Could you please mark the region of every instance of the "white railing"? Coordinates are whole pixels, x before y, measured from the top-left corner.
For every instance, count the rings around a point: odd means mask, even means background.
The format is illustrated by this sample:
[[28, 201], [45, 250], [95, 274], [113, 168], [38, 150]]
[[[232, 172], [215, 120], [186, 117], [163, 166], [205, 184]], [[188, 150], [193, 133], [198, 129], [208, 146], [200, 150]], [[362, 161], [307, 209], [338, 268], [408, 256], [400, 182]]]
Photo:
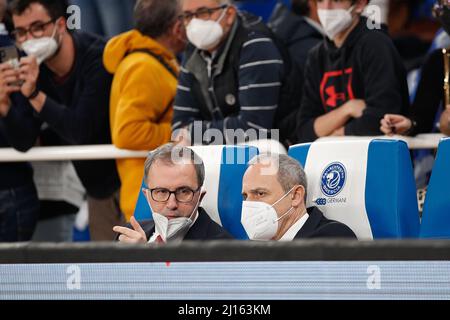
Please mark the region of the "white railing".
[[[405, 141], [408, 145], [409, 149], [413, 150], [426, 149], [437, 149], [438, 146], [441, 140], [447, 137], [442, 134], [422, 134], [415, 137], [395, 136], [391, 137], [387, 136], [372, 137], [378, 139], [386, 139], [401, 140]], [[326, 137], [319, 140], [322, 141], [331, 141], [350, 140], [354, 140], [367, 139], [367, 137]]]
[[112, 145], [95, 145], [91, 146], [75, 146], [53, 147], [36, 147], [25, 153], [22, 153], [10, 148], [0, 149], [0, 162], [35, 162], [46, 161], [87, 160], [119, 159], [134, 158], [145, 158], [148, 154], [148, 152], [142, 151], [121, 150]]
[[[97, 145], [93, 146], [77, 146], [55, 147], [36, 147], [25, 153], [22, 153], [10, 148], [0, 148], [0, 162], [35, 162], [46, 161], [87, 160], [119, 159], [134, 158], [145, 158], [149, 153], [145, 151], [139, 151], [121, 150], [112, 145]], [[413, 138], [400, 136], [390, 137], [376, 137], [384, 139], [395, 139], [404, 140], [412, 150], [417, 149], [433, 149], [437, 148], [440, 141], [445, 136], [441, 134], [424, 134]], [[349, 139], [347, 136], [340, 138], [326, 138], [335, 140]], [[350, 138], [351, 139], [359, 139], [357, 138]]]

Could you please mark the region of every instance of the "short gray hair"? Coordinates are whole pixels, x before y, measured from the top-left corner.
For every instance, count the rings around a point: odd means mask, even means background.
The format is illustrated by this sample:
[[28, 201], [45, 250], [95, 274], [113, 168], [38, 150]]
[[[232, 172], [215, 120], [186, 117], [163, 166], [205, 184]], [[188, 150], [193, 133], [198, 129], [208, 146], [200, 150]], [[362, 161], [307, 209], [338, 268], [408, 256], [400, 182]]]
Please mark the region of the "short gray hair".
[[253, 158], [249, 163], [250, 166], [260, 163], [265, 164], [272, 163], [278, 163], [278, 167], [277, 178], [284, 191], [287, 193], [294, 187], [299, 185], [304, 187], [305, 191], [305, 202], [307, 197], [307, 179], [306, 174], [301, 164], [295, 159], [287, 155], [279, 154], [262, 154]]
[[135, 28], [144, 35], [154, 38], [157, 38], [165, 34], [173, 25], [181, 14], [181, 0], [138, 0], [134, 10], [134, 20]]
[[[199, 188], [203, 186], [205, 178], [205, 169], [203, 161], [193, 150], [186, 147], [182, 147], [171, 143], [169, 143], [160, 147], [154, 151], [150, 152], [145, 162], [144, 169], [144, 177], [146, 184], [148, 180], [148, 174], [153, 164], [157, 161], [161, 161], [165, 163], [170, 165], [185, 164], [184, 160], [188, 160], [194, 165], [196, 173], [198, 185]], [[177, 160], [183, 160], [180, 164]]]

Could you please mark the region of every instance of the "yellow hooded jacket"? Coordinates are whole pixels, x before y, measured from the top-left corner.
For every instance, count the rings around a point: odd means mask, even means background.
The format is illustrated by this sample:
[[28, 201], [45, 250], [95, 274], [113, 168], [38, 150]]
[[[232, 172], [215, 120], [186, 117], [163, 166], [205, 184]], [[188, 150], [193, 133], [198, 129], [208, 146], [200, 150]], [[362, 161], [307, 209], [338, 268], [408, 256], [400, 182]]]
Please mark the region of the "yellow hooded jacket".
[[[176, 94], [177, 80], [158, 60], [147, 53], [139, 52], [127, 55], [130, 51], [138, 49], [147, 49], [160, 56], [178, 73], [179, 67], [175, 57], [171, 52], [156, 41], [142, 34], [135, 29], [110, 40], [105, 48], [103, 60], [106, 70], [114, 75], [111, 92], [110, 107], [110, 122], [112, 134], [112, 140], [115, 146], [122, 149], [150, 151], [170, 141], [171, 135], [171, 122], [173, 114], [173, 102]], [[116, 161], [122, 185], [120, 195], [121, 208], [128, 221], [133, 214], [140, 190], [144, 172], [144, 159], [125, 159]]]

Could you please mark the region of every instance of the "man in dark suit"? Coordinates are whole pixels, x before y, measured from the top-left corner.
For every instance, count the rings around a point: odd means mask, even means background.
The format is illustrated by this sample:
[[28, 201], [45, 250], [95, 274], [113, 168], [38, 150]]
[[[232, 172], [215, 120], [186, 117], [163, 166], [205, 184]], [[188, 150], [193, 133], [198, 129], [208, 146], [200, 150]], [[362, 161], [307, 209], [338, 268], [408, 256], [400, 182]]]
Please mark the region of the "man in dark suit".
[[347, 226], [339, 222], [326, 219], [320, 210], [316, 207], [306, 208], [307, 181], [305, 173], [299, 162], [286, 155], [261, 155], [251, 161], [243, 180], [243, 195], [244, 199], [242, 213], [242, 223], [250, 239], [264, 241], [272, 240], [279, 241], [290, 241], [301, 238], [356, 238], [354, 232]]
[[[198, 211], [199, 215], [197, 220], [189, 230], [185, 236], [183, 240], [210, 240], [231, 239], [232, 237], [220, 226], [211, 219], [208, 214], [203, 208], [199, 208]], [[155, 222], [152, 220], [142, 221], [141, 224], [142, 230], [144, 231], [147, 239], [151, 239], [152, 236], [155, 232]]]
[[152, 210], [153, 221], [143, 221], [141, 226], [133, 216], [130, 221], [131, 225], [127, 227], [116, 226], [113, 230], [119, 234], [118, 240], [125, 243], [155, 243], [180, 242], [184, 240], [209, 240], [228, 239], [232, 238], [224, 229], [212, 220], [204, 209], [199, 206], [206, 193], [202, 187], [204, 183], [205, 173], [203, 161], [190, 149], [183, 147], [167, 144], [150, 153], [145, 163], [144, 179], [148, 188], [142, 189]]

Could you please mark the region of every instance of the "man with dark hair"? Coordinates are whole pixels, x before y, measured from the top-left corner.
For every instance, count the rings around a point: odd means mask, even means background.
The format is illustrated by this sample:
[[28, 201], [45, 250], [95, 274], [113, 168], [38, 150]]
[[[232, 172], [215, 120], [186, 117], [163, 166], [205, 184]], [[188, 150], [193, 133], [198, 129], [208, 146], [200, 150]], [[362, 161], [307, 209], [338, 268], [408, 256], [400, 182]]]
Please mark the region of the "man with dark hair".
[[[39, 203], [35, 186], [33, 182], [33, 172], [31, 166], [26, 163], [0, 163], [0, 242], [22, 242], [31, 240], [39, 215]], [[4, 24], [4, 20], [7, 4], [7, 0], [0, 0], [0, 46], [2, 50], [1, 62], [8, 58], [2, 55], [8, 50], [13, 47], [13, 42], [10, 37]], [[3, 124], [0, 120], [0, 148], [6, 148], [10, 147], [10, 143], [4, 130]], [[8, 94], [3, 84], [0, 84], [0, 104], [5, 103], [5, 98]]]
[[[109, 123], [109, 97], [112, 78], [103, 67], [102, 56], [105, 42], [95, 36], [81, 32], [68, 32], [66, 18], [67, 2], [59, 0], [14, 0], [10, 5], [14, 26], [13, 34], [17, 44], [28, 56], [21, 58], [19, 68], [15, 68], [9, 64], [0, 64], [0, 82], [9, 94], [3, 97], [0, 112], [0, 116], [9, 140], [16, 149], [23, 151], [30, 149], [35, 143], [43, 123], [47, 124], [66, 145], [91, 145], [111, 143]], [[110, 240], [115, 237], [110, 228], [121, 221], [121, 215], [117, 202], [117, 191], [120, 184], [114, 161], [74, 162], [75, 169], [87, 191], [90, 216], [90, 228], [92, 240]], [[19, 79], [23, 84], [17, 85]]]
[[381, 28], [374, 28], [374, 24], [361, 15], [368, 4], [368, 0], [344, 0], [340, 1], [324, 0], [317, 0], [318, 12], [320, 20], [328, 39], [311, 51], [306, 66], [304, 92], [299, 118], [297, 134], [299, 142], [311, 142], [321, 137], [332, 136], [369, 136], [382, 134], [379, 127], [380, 120], [388, 113], [406, 114], [409, 106], [409, 100], [405, 69], [399, 55], [385, 30]]
[[[114, 75], [111, 93], [110, 114], [110, 121], [113, 142], [118, 148], [136, 150], [152, 150], [169, 141], [171, 136], [171, 124], [173, 113], [173, 103], [176, 91], [179, 66], [175, 56], [184, 50], [186, 43], [184, 26], [178, 18], [181, 14], [181, 6], [179, 0], [139, 0], [135, 9], [135, 29], [116, 37], [109, 41], [104, 53], [104, 64], [107, 70]], [[141, 186], [143, 159], [122, 159], [117, 161], [117, 166], [122, 184], [120, 194], [121, 209], [128, 221], [132, 216]]]
[[56, 1], [50, 0], [30, 0], [26, 1], [20, 0], [14, 0], [10, 2], [9, 9], [13, 15], [22, 15], [26, 10], [30, 9], [30, 5], [33, 3], [38, 3], [42, 5], [46, 10], [51, 19], [55, 20], [61, 17], [67, 17], [67, 10], [68, 4], [67, 0]]
[[143, 221], [141, 226], [133, 216], [131, 220], [131, 224], [126, 227], [115, 227], [114, 231], [119, 234], [118, 240], [125, 243], [176, 243], [186, 240], [209, 240], [232, 239], [229, 233], [211, 219], [205, 210], [201, 207], [201, 203], [207, 191], [203, 188], [205, 177], [205, 170], [203, 161], [193, 150], [171, 144], [167, 144], [150, 153], [145, 163], [144, 175], [146, 184], [149, 188], [143, 190], [149, 205], [152, 210], [153, 221]]

